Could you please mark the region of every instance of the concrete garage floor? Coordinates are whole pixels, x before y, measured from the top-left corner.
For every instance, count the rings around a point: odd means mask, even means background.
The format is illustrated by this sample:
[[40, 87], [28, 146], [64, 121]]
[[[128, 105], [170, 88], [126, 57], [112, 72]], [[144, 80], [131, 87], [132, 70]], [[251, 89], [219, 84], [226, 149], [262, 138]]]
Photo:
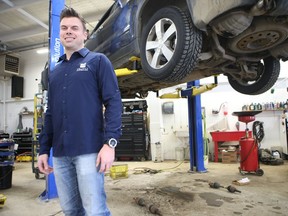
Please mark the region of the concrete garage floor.
[[[108, 199], [108, 204], [111, 210], [113, 216], [133, 216], [152, 215], [146, 207], [142, 207], [136, 204], [134, 198], [139, 197], [143, 199], [147, 205], [153, 204], [166, 216], [192, 216], [219, 215], [223, 216], [240, 215], [247, 215], [276, 216], [288, 215], [288, 161], [285, 161], [284, 165], [274, 166], [260, 164], [265, 173], [262, 177], [253, 175], [241, 175], [238, 170], [239, 164], [208, 163], [206, 173], [188, 172], [190, 165], [188, 161], [183, 162], [171, 161], [159, 163], [155, 163], [151, 161], [141, 162], [121, 162], [119, 161], [114, 164], [128, 164], [129, 172], [129, 177], [125, 179], [120, 179], [114, 180], [106, 175], [106, 188]], [[4, 194], [7, 198], [3, 208], [0, 209], [0, 216], [59, 216], [63, 215], [60, 208], [57, 198], [44, 202], [37, 197], [45, 190], [45, 180], [41, 179], [36, 179], [32, 171], [31, 162], [16, 162], [13, 174], [12, 186], [10, 189], [0, 190], [0, 194]], [[239, 180], [247, 176], [251, 182], [247, 185], [241, 186], [233, 185], [242, 193], [230, 193], [226, 188], [214, 189], [209, 187], [208, 182], [218, 182], [224, 186], [231, 185], [233, 180]], [[162, 170], [154, 175], [153, 170]], [[147, 171], [145, 172], [134, 172], [136, 171]]]

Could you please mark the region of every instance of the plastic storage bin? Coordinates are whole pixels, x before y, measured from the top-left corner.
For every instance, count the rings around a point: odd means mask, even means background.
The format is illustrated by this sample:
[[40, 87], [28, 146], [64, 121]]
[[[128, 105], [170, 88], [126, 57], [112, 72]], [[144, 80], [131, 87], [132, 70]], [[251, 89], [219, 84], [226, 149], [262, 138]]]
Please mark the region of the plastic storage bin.
[[127, 178], [128, 178], [128, 165], [126, 164], [122, 164], [124, 165], [113, 165], [110, 169], [110, 176], [112, 179]]

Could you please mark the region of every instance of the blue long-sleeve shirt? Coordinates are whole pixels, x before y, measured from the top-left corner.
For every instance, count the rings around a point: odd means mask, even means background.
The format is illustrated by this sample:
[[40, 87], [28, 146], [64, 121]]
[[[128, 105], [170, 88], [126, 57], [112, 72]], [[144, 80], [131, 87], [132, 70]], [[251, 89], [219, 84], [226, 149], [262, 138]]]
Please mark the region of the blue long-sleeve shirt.
[[[39, 137], [40, 149], [39, 154], [49, 154], [51, 148], [53, 145], [53, 156], [76, 156], [84, 154], [99, 152], [105, 140], [109, 138], [114, 138], [119, 139], [121, 132], [121, 120], [122, 106], [121, 97], [116, 76], [112, 65], [106, 56], [100, 53], [90, 52], [88, 49], [84, 48], [73, 54], [68, 62], [65, 54], [60, 58], [60, 62], [49, 75], [48, 107], [45, 116], [44, 127]], [[103, 113], [103, 104], [106, 110]]]

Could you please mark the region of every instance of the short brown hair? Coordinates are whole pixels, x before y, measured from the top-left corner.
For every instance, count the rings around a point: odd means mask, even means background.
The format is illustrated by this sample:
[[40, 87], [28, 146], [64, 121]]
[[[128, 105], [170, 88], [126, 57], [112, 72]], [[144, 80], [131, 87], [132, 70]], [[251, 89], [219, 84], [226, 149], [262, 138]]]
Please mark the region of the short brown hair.
[[61, 11], [60, 18], [60, 22], [61, 22], [63, 18], [74, 17], [78, 18], [82, 23], [84, 30], [86, 30], [86, 21], [84, 19], [77, 11], [70, 7], [67, 7]]

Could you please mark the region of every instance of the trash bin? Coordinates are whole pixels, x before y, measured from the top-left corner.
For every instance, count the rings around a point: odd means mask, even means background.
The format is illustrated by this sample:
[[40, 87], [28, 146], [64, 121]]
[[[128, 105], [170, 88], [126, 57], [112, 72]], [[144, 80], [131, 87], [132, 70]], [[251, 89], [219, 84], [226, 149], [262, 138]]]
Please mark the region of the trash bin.
[[0, 189], [7, 189], [12, 187], [12, 178], [13, 166], [11, 165], [5, 165], [1, 164], [0, 167]]
[[12, 177], [14, 161], [14, 141], [9, 139], [1, 139], [0, 142], [0, 189], [7, 189], [12, 187]]

